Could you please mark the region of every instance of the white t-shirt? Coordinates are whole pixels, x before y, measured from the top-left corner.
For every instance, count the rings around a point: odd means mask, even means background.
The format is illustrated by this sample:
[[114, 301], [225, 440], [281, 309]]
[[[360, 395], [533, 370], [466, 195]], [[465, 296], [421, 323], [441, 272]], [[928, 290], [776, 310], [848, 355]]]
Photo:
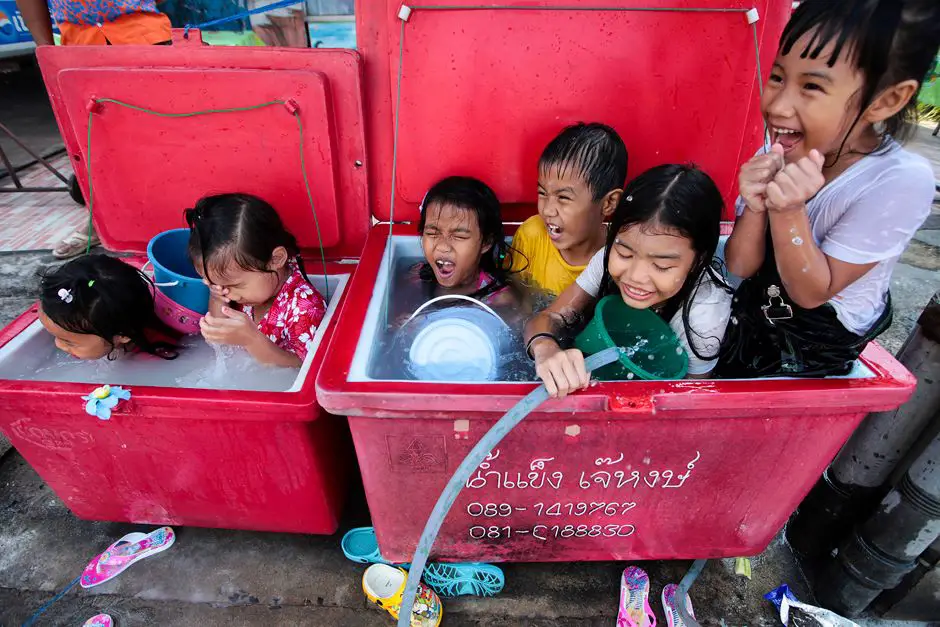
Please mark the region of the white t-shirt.
[[[820, 190], [807, 204], [807, 212], [814, 240], [825, 255], [852, 264], [878, 263], [869, 272], [829, 300], [844, 327], [859, 335], [864, 335], [883, 312], [894, 266], [916, 232], [930, 214], [935, 191], [934, 174], [928, 160], [904, 149], [893, 139], [886, 149], [876, 154], [865, 156]], [[739, 217], [744, 211], [744, 201], [739, 197], [736, 204]], [[766, 147], [757, 153], [766, 153]]]
[[[686, 333], [681, 307], [670, 321], [670, 326], [688, 355], [689, 359], [688, 375], [700, 375], [709, 373], [716, 365], [718, 350], [725, 333], [731, 312], [732, 295], [725, 290], [718, 288], [712, 281], [703, 278], [689, 310], [689, 324], [692, 330], [696, 349], [703, 355], [716, 357], [710, 360], [703, 360], [696, 356], [690, 347], [690, 341]], [[593, 256], [588, 265], [576, 281], [579, 287], [594, 298], [598, 296], [606, 268], [604, 266], [604, 248]]]

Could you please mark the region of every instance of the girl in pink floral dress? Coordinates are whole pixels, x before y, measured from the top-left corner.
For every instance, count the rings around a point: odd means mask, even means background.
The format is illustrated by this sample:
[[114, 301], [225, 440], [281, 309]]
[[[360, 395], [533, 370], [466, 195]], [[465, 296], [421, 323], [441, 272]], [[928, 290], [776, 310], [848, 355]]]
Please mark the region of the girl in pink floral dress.
[[263, 200], [246, 194], [225, 194], [202, 198], [193, 209], [186, 210], [186, 219], [191, 230], [189, 250], [195, 267], [212, 292], [209, 312], [200, 322], [202, 334], [208, 342], [244, 347], [258, 362], [276, 366], [299, 367], [308, 354], [314, 335], [326, 312], [326, 301], [306, 278], [296, 239], [287, 231], [275, 210]]

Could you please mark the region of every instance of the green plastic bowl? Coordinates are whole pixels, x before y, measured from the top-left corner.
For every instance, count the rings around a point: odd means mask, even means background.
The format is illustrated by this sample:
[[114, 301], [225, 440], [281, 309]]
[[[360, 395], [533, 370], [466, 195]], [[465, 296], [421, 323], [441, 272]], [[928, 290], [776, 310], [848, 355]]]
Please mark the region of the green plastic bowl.
[[634, 309], [625, 304], [619, 295], [614, 294], [605, 297], [598, 302], [593, 319], [576, 338], [574, 345], [587, 356], [611, 347], [625, 348], [618, 361], [597, 370], [594, 374], [601, 380], [624, 380], [637, 378], [648, 380], [671, 380], [684, 378], [688, 370], [688, 357], [669, 325], [654, 312], [648, 309]]

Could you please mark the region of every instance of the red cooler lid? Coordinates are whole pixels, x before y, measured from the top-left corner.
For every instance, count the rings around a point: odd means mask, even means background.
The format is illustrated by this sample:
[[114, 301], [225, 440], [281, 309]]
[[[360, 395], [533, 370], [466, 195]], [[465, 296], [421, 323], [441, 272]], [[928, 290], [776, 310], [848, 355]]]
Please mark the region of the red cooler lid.
[[736, 195], [736, 170], [760, 145], [763, 129], [759, 111], [755, 31], [744, 12], [755, 7], [760, 18], [755, 24], [764, 72], [770, 67], [792, 3], [788, 0], [596, 0], [580, 6], [567, 0], [543, 0], [500, 3], [501, 8], [482, 6], [475, 0], [455, 0], [442, 7], [413, 6], [403, 26], [400, 0], [357, 3], [357, 40], [364, 57], [369, 108], [368, 143], [372, 161], [370, 188], [373, 212], [380, 219], [389, 219], [400, 43], [402, 79], [398, 137], [395, 220], [415, 220], [416, 208], [429, 186], [440, 177], [458, 173], [476, 176], [490, 184], [507, 207], [507, 218], [521, 218], [534, 212], [538, 154], [564, 125], [580, 121], [599, 121], [613, 126], [626, 141], [631, 177], [652, 166], [668, 162], [696, 162], [714, 177], [729, 203]]
[[[38, 54], [56, 116], [86, 200], [93, 193], [94, 223], [106, 248], [139, 253], [158, 232], [184, 226], [183, 211], [203, 195], [228, 192], [252, 193], [272, 203], [308, 254], [323, 245], [329, 257], [359, 256], [370, 223], [367, 203], [359, 56], [354, 51], [330, 50], [212, 47], [202, 45], [198, 32], [191, 31], [188, 42], [178, 37], [173, 46], [45, 47]], [[306, 173], [321, 233], [319, 237], [304, 182]], [[190, 117], [183, 114], [210, 110], [229, 110]]]

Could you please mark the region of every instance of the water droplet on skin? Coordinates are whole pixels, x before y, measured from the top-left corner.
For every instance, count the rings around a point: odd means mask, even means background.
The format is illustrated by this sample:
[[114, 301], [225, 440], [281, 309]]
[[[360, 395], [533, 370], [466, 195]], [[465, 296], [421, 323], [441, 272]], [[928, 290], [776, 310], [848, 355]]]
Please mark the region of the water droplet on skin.
[[808, 267], [803, 267], [802, 270], [803, 273], [807, 273], [809, 269]]
[[803, 239], [797, 236], [792, 239], [792, 243], [797, 246], [801, 246], [803, 243]]

